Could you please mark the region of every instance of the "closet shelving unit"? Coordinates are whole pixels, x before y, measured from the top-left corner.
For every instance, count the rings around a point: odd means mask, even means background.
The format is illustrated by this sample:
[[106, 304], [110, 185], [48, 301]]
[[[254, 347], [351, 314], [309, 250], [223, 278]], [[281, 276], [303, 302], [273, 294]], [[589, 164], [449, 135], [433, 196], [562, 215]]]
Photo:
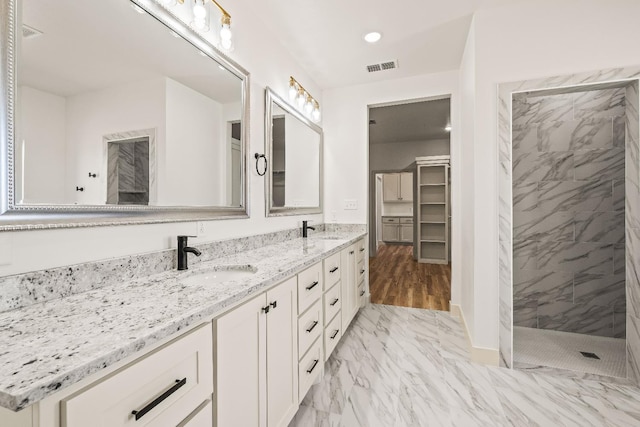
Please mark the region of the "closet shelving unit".
[[449, 264], [449, 256], [449, 156], [439, 156], [435, 157], [416, 158], [417, 213], [416, 229], [418, 249], [418, 261], [422, 263]]

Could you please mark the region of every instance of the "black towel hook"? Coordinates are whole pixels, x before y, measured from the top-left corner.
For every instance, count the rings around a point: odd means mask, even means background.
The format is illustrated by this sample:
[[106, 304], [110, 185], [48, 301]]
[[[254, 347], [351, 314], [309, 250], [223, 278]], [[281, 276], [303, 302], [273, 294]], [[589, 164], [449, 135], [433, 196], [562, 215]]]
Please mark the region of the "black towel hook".
[[[268, 167], [268, 162], [266, 157], [265, 154], [254, 153], [256, 154], [254, 156], [256, 160], [256, 171], [259, 176], [263, 176], [266, 174]], [[258, 167], [260, 158], [263, 158], [265, 163], [264, 164], [264, 169], [261, 173]]]

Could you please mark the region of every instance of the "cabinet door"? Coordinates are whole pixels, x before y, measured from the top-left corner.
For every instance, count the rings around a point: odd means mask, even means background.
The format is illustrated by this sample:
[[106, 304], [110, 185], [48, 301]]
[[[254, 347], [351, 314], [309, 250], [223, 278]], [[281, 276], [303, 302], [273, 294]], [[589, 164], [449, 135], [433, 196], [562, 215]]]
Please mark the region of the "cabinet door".
[[400, 241], [405, 242], [413, 242], [413, 225], [411, 224], [401, 224], [400, 227]]
[[399, 198], [399, 174], [383, 174], [383, 202], [397, 202]]
[[397, 242], [399, 239], [398, 224], [382, 224], [382, 240], [386, 242]]
[[266, 305], [266, 298], [264, 294], [236, 308], [216, 320], [216, 353], [215, 362], [217, 385], [213, 395], [216, 400], [216, 425], [220, 427], [231, 426], [265, 426], [266, 414], [266, 340], [266, 315], [262, 310]]
[[358, 304], [356, 296], [357, 292], [356, 275], [356, 245], [354, 244], [343, 250], [341, 264], [342, 264], [343, 274], [341, 283], [342, 289], [342, 308], [341, 312], [342, 316], [342, 324], [343, 330], [346, 330], [357, 310], [357, 304]]
[[404, 202], [409, 202], [413, 201], [413, 173], [400, 173], [400, 190], [399, 199]]
[[[298, 376], [297, 327], [297, 282], [295, 276], [267, 292], [267, 302], [270, 306], [270, 310], [266, 317], [267, 321], [267, 339], [266, 343], [267, 357], [267, 415], [269, 427], [287, 426], [297, 411], [298, 407]], [[238, 425], [249, 425], [247, 424], [234, 424]]]

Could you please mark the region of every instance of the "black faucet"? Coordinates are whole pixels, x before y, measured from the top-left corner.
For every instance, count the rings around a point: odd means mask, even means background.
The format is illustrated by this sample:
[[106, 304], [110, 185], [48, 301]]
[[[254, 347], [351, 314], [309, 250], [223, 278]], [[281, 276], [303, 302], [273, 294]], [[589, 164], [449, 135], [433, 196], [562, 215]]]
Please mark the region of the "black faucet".
[[197, 248], [187, 246], [188, 241], [188, 237], [196, 237], [194, 236], [189, 236], [181, 235], [177, 237], [177, 247], [178, 265], [177, 270], [188, 270], [188, 259], [187, 254], [192, 253], [197, 256], [201, 256], [201, 252]]
[[306, 221], [303, 221], [302, 232], [302, 236], [303, 238], [307, 238], [308, 236], [308, 230], [310, 229], [315, 231], [315, 228], [311, 226], [308, 226], [308, 221], [304, 220]]

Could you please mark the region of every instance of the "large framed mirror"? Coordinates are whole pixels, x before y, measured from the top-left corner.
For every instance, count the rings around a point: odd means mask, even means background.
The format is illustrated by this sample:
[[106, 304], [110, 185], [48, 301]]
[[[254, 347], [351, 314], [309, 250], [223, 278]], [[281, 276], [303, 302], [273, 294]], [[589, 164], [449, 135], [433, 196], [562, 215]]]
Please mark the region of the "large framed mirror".
[[269, 88], [267, 88], [265, 99], [265, 137], [268, 160], [265, 187], [267, 216], [310, 214], [322, 213], [323, 177], [322, 178], [323, 137], [322, 128], [308, 119]]
[[114, 0], [95, 2], [64, 0], [0, 0], [2, 9], [2, 110], [0, 116], [0, 230], [199, 220], [247, 217], [246, 153], [249, 110], [249, 74], [157, 2], [152, 0]]

